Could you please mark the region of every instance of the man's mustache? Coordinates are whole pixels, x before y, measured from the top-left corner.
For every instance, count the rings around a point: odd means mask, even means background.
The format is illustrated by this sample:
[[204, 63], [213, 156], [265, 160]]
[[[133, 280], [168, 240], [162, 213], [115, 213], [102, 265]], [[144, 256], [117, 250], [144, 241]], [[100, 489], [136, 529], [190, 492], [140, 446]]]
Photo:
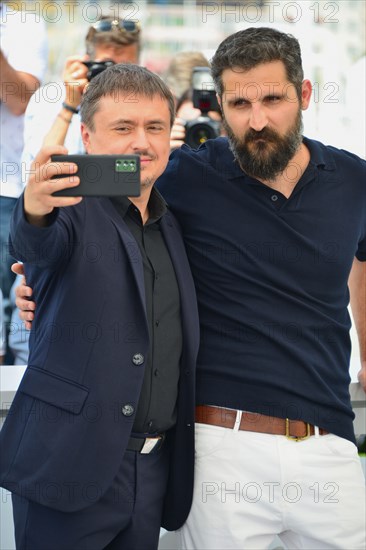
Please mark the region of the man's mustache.
[[256, 131], [252, 129], [248, 130], [244, 136], [244, 144], [253, 143], [259, 140], [274, 141], [278, 140], [278, 136], [276, 132], [268, 128], [263, 128], [262, 130], [258, 131]]
[[145, 160], [154, 160], [157, 158], [156, 155], [154, 155], [146, 151], [136, 151], [133, 153], [139, 156], [139, 157], [144, 159]]

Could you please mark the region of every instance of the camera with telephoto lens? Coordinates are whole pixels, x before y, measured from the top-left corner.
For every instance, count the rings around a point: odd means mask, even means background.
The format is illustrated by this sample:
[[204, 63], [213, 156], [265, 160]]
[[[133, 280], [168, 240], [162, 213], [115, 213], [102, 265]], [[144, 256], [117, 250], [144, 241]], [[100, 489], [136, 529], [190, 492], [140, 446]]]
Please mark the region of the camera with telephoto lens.
[[87, 77], [88, 81], [91, 81], [95, 76], [103, 71], [109, 67], [115, 64], [112, 60], [108, 60], [104, 61], [84, 61], [83, 64], [88, 68]]
[[215, 111], [220, 113], [220, 109], [218, 104], [213, 81], [209, 67], [195, 67], [193, 70], [192, 82], [193, 94], [193, 106], [201, 111], [201, 115], [195, 119], [186, 121], [185, 126], [186, 135], [184, 140], [191, 148], [197, 148], [206, 141], [220, 136], [221, 126], [220, 122], [212, 119], [208, 114], [209, 111]]

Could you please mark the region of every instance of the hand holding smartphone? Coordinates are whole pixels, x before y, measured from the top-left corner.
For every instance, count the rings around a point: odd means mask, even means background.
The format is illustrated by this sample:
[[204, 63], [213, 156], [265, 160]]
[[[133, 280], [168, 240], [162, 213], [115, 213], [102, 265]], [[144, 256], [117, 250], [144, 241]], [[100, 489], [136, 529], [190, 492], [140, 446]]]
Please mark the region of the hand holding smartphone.
[[[116, 196], [140, 196], [140, 157], [137, 155], [51, 155], [51, 162], [71, 162], [77, 164], [78, 170], [73, 174], [80, 178], [80, 184], [74, 187], [64, 189], [53, 193], [53, 196], [85, 196], [98, 197], [105, 196], [109, 197]], [[68, 177], [68, 174], [60, 174], [53, 177], [56, 178]]]

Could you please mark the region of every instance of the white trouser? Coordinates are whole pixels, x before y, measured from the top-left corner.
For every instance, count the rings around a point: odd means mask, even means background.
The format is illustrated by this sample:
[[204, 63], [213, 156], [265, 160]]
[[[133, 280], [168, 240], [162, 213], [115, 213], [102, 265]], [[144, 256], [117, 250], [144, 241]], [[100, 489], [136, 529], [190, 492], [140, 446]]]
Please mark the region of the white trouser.
[[273, 435], [241, 431], [196, 423], [196, 459], [194, 496], [191, 511], [186, 523], [180, 531], [182, 548], [196, 550], [232, 549], [249, 550], [268, 548], [277, 534], [285, 547], [293, 549], [365, 549], [365, 480], [356, 447], [353, 443], [334, 435], [312, 436], [306, 440], [297, 442], [280, 435]]

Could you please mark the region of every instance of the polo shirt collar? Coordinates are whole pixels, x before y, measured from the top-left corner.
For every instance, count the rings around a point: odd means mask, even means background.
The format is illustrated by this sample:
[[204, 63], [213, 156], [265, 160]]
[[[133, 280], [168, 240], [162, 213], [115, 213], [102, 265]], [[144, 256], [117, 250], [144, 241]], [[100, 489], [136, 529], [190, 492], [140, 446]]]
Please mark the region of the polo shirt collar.
[[309, 139], [310, 138], [303, 137], [303, 142], [309, 150], [310, 154], [310, 162], [317, 167], [321, 167], [325, 170], [331, 171], [336, 169], [336, 164], [327, 147], [321, 143], [317, 141]]

